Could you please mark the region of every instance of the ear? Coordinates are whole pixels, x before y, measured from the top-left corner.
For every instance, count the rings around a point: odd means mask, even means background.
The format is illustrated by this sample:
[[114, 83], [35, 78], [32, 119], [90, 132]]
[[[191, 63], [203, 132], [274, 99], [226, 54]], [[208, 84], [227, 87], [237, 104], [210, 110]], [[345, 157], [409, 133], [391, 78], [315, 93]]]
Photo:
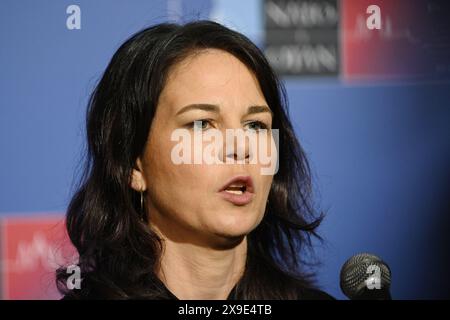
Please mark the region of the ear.
[[136, 162], [135, 168], [133, 168], [132, 175], [130, 181], [130, 185], [134, 190], [138, 192], [145, 191], [147, 188], [144, 175], [143, 174], [143, 166], [141, 161], [139, 157]]

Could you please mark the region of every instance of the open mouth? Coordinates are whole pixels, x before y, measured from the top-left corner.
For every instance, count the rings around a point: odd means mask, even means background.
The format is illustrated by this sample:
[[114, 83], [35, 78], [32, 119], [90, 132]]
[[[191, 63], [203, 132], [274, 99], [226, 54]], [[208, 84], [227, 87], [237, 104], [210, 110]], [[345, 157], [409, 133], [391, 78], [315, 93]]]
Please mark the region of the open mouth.
[[236, 176], [228, 181], [219, 191], [223, 198], [225, 200], [239, 206], [248, 204], [252, 201], [254, 194], [254, 187], [252, 179], [250, 176]]
[[246, 185], [238, 186], [240, 185], [231, 185], [224, 189], [225, 192], [235, 194], [242, 194], [246, 191], [247, 187]]

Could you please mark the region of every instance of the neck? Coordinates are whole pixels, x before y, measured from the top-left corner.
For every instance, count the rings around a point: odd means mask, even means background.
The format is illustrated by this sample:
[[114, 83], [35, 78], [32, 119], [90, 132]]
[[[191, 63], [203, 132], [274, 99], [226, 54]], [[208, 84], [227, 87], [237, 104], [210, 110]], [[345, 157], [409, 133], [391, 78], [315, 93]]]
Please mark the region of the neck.
[[169, 239], [163, 237], [164, 245], [164, 249], [162, 253], [160, 267], [157, 273], [159, 277], [170, 291], [179, 299], [186, 300], [194, 299], [205, 300], [220, 299], [225, 300], [233, 288], [244, 272], [247, 252], [247, 240], [245, 236], [240, 243], [233, 247], [225, 249], [217, 249], [201, 246], [197, 244], [174, 242]]

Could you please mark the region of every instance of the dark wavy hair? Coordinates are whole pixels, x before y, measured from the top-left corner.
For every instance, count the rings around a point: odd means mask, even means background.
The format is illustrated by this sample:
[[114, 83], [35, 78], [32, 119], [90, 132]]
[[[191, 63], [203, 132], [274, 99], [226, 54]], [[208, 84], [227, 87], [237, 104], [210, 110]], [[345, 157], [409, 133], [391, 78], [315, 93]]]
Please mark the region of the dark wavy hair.
[[261, 223], [247, 236], [248, 246], [245, 270], [236, 287], [236, 298], [241, 299], [299, 299], [299, 288], [314, 288], [314, 277], [304, 258], [312, 245], [312, 236], [320, 238], [315, 231], [322, 219], [322, 214], [317, 215], [313, 206], [310, 169], [305, 154], [296, 137], [288, 115], [285, 89], [269, 65], [261, 50], [245, 36], [222, 25], [211, 21], [195, 21], [182, 25], [165, 23], [152, 26], [138, 32], [125, 41], [115, 53], [90, 98], [87, 113], [87, 150], [84, 171], [67, 211], [66, 226], [71, 241], [78, 251], [82, 282], [80, 290], [69, 290], [66, 284], [68, 275], [64, 267], [56, 271], [57, 287], [66, 297], [120, 299], [165, 299], [164, 292], [158, 284], [156, 273], [163, 243], [148, 226], [147, 215], [142, 212], [138, 193], [130, 187], [130, 178], [138, 157], [142, 156], [160, 95], [171, 67], [192, 54], [211, 48], [223, 50], [235, 56], [255, 74], [267, 102], [273, 112], [272, 128], [279, 129], [279, 169], [274, 177], [269, 194], [269, 201]]

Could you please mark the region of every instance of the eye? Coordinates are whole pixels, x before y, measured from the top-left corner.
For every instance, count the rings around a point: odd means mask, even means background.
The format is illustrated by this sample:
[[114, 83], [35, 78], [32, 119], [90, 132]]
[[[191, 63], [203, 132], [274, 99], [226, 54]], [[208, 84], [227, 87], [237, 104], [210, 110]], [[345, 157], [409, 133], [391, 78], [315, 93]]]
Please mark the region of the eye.
[[246, 124], [248, 125], [250, 130], [253, 130], [258, 131], [262, 129], [266, 129], [269, 127], [266, 124], [260, 121], [253, 121]]
[[193, 129], [201, 130], [205, 130], [208, 129], [209, 126], [211, 126], [211, 120], [207, 119], [198, 119], [200, 120], [196, 120], [188, 124], [189, 127]]

